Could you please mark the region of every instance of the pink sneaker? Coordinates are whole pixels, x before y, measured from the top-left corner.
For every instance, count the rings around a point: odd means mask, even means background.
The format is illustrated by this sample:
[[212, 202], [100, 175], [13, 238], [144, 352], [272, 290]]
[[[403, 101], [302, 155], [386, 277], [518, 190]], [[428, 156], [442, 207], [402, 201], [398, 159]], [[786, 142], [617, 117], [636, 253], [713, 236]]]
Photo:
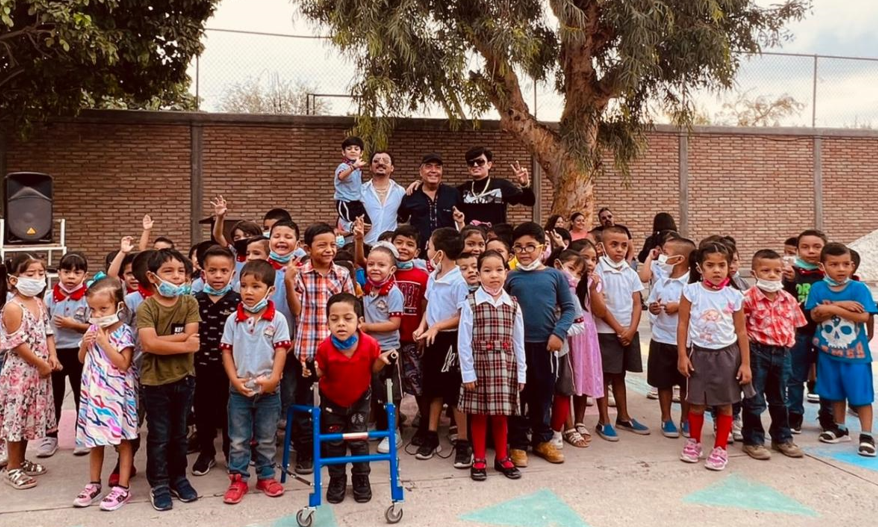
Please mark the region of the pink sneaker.
[[87, 507], [93, 504], [99, 498], [101, 491], [101, 484], [88, 483], [76, 498], [73, 503], [74, 507], [81, 508]]
[[127, 503], [131, 498], [131, 494], [130, 490], [123, 488], [119, 486], [115, 486], [107, 496], [102, 501], [100, 505], [101, 510], [106, 511], [113, 511], [117, 510]]
[[690, 438], [686, 443], [680, 457], [681, 460], [688, 463], [697, 463], [703, 455], [702, 446], [701, 444]]
[[705, 467], [710, 470], [717, 471], [721, 471], [725, 469], [728, 463], [728, 454], [726, 450], [718, 447], [713, 449], [710, 455], [705, 462]]

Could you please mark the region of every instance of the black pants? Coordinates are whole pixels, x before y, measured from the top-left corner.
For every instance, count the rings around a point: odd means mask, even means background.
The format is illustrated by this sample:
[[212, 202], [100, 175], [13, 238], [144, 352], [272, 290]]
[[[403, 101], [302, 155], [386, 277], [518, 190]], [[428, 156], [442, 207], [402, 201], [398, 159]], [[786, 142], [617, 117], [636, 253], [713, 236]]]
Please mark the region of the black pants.
[[192, 403], [195, 386], [195, 378], [190, 376], [175, 382], [158, 386], [144, 386], [144, 403], [146, 408], [148, 429], [147, 440], [147, 478], [151, 488], [176, 484], [180, 481], [186, 479], [187, 459], [187, 419]]
[[224, 456], [228, 459], [230, 444], [228, 429], [228, 415], [227, 408], [229, 396], [229, 381], [222, 363], [211, 363], [207, 365], [196, 365], [195, 408], [195, 421], [200, 448], [200, 453], [209, 457], [214, 457], [216, 453], [214, 442], [216, 435], [216, 430], [220, 428], [222, 435], [222, 448]]
[[[74, 400], [76, 411], [78, 417], [81, 389], [81, 380], [83, 369], [83, 364], [78, 359], [79, 348], [63, 348], [56, 350], [59, 361], [63, 368], [61, 371], [55, 371], [51, 373], [56, 422], [60, 425], [62, 407], [66, 389], [66, 379], [69, 378]], [[47, 436], [57, 438], [58, 431], [47, 433]]]
[[512, 449], [527, 450], [527, 439], [526, 435], [529, 427], [532, 433], [532, 446], [552, 440], [553, 433], [550, 424], [550, 413], [555, 391], [555, 387], [557, 372], [554, 356], [551, 352], [547, 351], [547, 343], [525, 343], [525, 350], [527, 369], [526, 386], [520, 394], [521, 402], [520, 406], [522, 413], [527, 406], [527, 417], [521, 416], [511, 416], [509, 422], [509, 441]]
[[[309, 414], [301, 412], [295, 414], [293, 430], [293, 442], [296, 452], [297, 460], [309, 459], [313, 459], [313, 425]], [[312, 388], [316, 378], [312, 370], [312, 375], [306, 378], [302, 377], [302, 371], [301, 362], [297, 360], [290, 360], [294, 365], [295, 384], [294, 393], [294, 404], [311, 406], [314, 404]]]
[[[371, 398], [371, 390], [367, 390], [355, 403], [348, 407], [343, 407], [334, 403], [327, 397], [321, 394], [321, 429], [323, 434], [336, 433], [361, 433], [367, 431], [367, 418], [370, 410]], [[344, 457], [349, 448], [351, 455], [369, 455], [368, 441], [333, 441], [323, 443], [323, 454], [327, 457]], [[346, 470], [344, 464], [328, 465], [329, 478], [341, 478], [346, 476]], [[370, 472], [370, 466], [368, 462], [352, 463], [352, 474], [369, 476]]]

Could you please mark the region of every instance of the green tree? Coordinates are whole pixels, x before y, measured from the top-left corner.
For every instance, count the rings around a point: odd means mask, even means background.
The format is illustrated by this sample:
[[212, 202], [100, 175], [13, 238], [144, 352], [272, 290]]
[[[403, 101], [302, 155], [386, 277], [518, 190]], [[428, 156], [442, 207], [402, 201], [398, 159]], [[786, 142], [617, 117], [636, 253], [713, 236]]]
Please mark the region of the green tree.
[[781, 126], [781, 122], [788, 118], [798, 116], [805, 107], [805, 105], [786, 93], [776, 98], [763, 95], [751, 96], [752, 89], [742, 93], [738, 93], [735, 99], [722, 105], [722, 111], [715, 116], [719, 123], [737, 126], [753, 127], [762, 126]]
[[212, 15], [218, 0], [0, 0], [0, 117], [10, 118], [16, 128], [57, 115], [71, 114], [88, 107], [167, 107], [185, 100], [185, 90], [188, 85], [186, 70], [191, 60], [203, 50], [201, 39], [205, 22]]
[[[603, 157], [611, 158], [616, 170], [627, 176], [629, 165], [646, 146], [645, 135], [658, 111], [668, 112], [679, 125], [688, 125], [696, 112], [687, 90], [731, 88], [739, 62], [737, 51], [756, 53], [787, 38], [786, 22], [802, 18], [809, 7], [809, 0], [780, 0], [778, 5], [763, 8], [748, 0], [293, 0], [304, 17], [317, 25], [356, 66], [352, 94], [359, 103], [358, 132], [381, 144], [392, 129], [393, 119], [419, 107], [439, 105], [455, 125], [468, 115], [482, 115], [491, 107], [499, 113], [501, 125], [533, 154], [553, 185], [554, 213], [567, 214], [574, 210], [594, 211], [593, 180], [608, 169]], [[525, 101], [520, 85], [533, 79], [552, 81], [566, 102], [557, 128], [538, 121]]]

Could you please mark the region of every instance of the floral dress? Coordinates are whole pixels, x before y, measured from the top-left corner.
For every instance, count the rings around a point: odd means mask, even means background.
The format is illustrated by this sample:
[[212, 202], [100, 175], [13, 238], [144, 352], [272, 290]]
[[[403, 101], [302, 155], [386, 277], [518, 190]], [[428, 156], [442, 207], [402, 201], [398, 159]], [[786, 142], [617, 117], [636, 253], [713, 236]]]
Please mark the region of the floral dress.
[[23, 311], [21, 325], [15, 333], [9, 333], [0, 315], [0, 347], [5, 353], [5, 359], [0, 378], [0, 438], [11, 442], [30, 441], [45, 437], [47, 433], [56, 430], [57, 426], [55, 414], [51, 377], [41, 378], [36, 368], [25, 361], [14, 349], [23, 343], [27, 344], [31, 351], [38, 357], [44, 360], [49, 358], [47, 335], [52, 333], [47, 310], [42, 302], [38, 303], [40, 312], [39, 317], [34, 316], [23, 303], [13, 299], [3, 310], [14, 304], [18, 305]]
[[[138, 384], [137, 371], [133, 364], [125, 371], [118, 370], [110, 360], [108, 353], [116, 353], [102, 349], [96, 341], [87, 350], [82, 378], [80, 406], [76, 426], [76, 446], [89, 448], [121, 444], [122, 440], [136, 439], [138, 430], [137, 399]], [[109, 335], [110, 342], [115, 349], [121, 351], [127, 348], [134, 348], [134, 334], [130, 326], [123, 324]], [[97, 331], [96, 326], [90, 326], [89, 331]]]
[[[570, 281], [571, 292], [575, 299], [576, 309], [575, 320], [583, 324], [584, 330], [577, 334], [568, 336], [570, 364], [573, 371], [574, 390], [577, 395], [586, 395], [596, 398], [604, 397], [604, 385], [602, 369], [602, 361], [596, 328], [592, 314], [587, 310], [588, 306], [584, 309], [576, 294], [576, 282]], [[591, 286], [591, 278], [587, 284]]]

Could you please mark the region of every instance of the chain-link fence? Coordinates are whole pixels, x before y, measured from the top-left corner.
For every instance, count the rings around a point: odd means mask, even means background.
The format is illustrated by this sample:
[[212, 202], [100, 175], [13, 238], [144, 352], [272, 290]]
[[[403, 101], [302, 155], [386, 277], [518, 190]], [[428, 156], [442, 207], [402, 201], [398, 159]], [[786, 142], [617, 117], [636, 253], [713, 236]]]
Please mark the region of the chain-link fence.
[[[354, 65], [322, 37], [210, 29], [206, 31], [205, 52], [189, 67], [193, 90], [203, 111], [327, 115], [348, 115], [356, 112], [356, 104], [348, 94], [354, 78]], [[787, 126], [865, 128], [878, 127], [878, 58], [846, 57], [767, 52], [762, 54], [743, 57], [734, 88], [717, 93], [698, 91], [690, 94], [699, 110], [698, 123], [755, 126]], [[525, 82], [522, 78], [523, 94], [541, 121], [557, 121], [563, 109], [563, 97], [555, 91], [552, 83]], [[423, 108], [410, 117], [445, 117], [439, 108]], [[490, 114], [482, 118], [497, 118]]]

